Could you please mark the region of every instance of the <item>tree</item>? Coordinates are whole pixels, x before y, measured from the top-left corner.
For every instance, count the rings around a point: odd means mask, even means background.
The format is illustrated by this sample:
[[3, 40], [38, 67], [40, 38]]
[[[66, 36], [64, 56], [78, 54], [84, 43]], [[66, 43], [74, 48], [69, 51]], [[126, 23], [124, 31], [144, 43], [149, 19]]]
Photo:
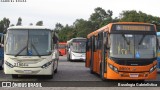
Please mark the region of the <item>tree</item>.
[[12, 26], [16, 26], [13, 24], [9, 25]]
[[150, 15], [147, 14], [142, 12], [142, 11], [137, 12], [136, 10], [130, 10], [132, 11], [127, 10], [129, 11], [123, 11], [120, 15], [120, 21], [123, 22], [141, 22], [152, 23], [156, 25], [157, 26], [157, 30], [160, 31], [160, 26], [158, 25], [160, 25], [159, 21], [160, 23], [160, 17], [157, 17]]
[[28, 25], [33, 26], [33, 23], [31, 23]]
[[58, 33], [59, 37], [59, 41], [66, 41], [72, 38], [76, 37], [73, 29], [73, 26], [69, 26], [68, 24], [64, 26]]
[[54, 31], [58, 32], [64, 28], [64, 26], [60, 23], [56, 23]]
[[93, 10], [96, 11], [92, 14], [90, 16], [89, 20], [93, 22], [92, 23], [95, 25], [95, 29], [97, 29], [111, 22], [112, 22], [112, 18], [113, 12], [111, 10], [107, 10], [107, 12], [103, 9], [99, 7], [98, 7]]
[[77, 19], [73, 24], [74, 30], [74, 34], [75, 32], [76, 37], [86, 37], [87, 35], [88, 34], [93, 31], [95, 30], [93, 25], [91, 21], [89, 21], [82, 19]]
[[36, 24], [36, 26], [43, 26], [43, 21], [38, 21]]
[[0, 31], [1, 33], [5, 33], [10, 24], [10, 20], [9, 19], [4, 17], [3, 20], [0, 21]]
[[22, 18], [20, 17], [19, 16], [16, 26], [21, 26], [22, 24]]

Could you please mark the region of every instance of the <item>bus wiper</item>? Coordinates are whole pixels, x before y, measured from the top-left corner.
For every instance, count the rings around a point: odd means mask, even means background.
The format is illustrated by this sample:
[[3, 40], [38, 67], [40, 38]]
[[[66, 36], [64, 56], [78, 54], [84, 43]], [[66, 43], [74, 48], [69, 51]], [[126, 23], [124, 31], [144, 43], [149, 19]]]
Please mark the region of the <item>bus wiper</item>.
[[129, 43], [124, 35], [123, 33], [122, 36], [126, 42], [128, 46], [130, 43], [130, 41]]
[[16, 57], [23, 51], [27, 48], [28, 45], [27, 45], [19, 51], [15, 56]]
[[139, 43], [137, 44], [140, 45], [144, 39], [146, 35], [142, 35], [144, 36], [141, 38]]
[[39, 57], [41, 57], [34, 45], [31, 43], [32, 46], [36, 52]]

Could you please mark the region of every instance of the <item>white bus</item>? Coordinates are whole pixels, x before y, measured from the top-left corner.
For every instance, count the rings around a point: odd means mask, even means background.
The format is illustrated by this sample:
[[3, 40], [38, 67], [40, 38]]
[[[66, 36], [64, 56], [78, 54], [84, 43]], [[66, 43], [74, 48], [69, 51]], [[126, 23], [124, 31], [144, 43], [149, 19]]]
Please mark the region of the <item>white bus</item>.
[[9, 28], [8, 29], [5, 37], [4, 52], [4, 73], [7, 74], [11, 74], [12, 76], [12, 78], [18, 78], [18, 76], [23, 75], [44, 75], [48, 77], [49, 78], [53, 78], [53, 74], [57, 72], [58, 62], [59, 57], [58, 48], [58, 38], [57, 34], [50, 29], [43, 26], [14, 26]]
[[86, 50], [86, 38], [82, 38], [78, 37], [79, 38], [72, 38], [71, 40], [67, 41], [67, 59], [68, 61], [75, 60], [81, 60], [85, 61], [86, 58], [85, 54]]

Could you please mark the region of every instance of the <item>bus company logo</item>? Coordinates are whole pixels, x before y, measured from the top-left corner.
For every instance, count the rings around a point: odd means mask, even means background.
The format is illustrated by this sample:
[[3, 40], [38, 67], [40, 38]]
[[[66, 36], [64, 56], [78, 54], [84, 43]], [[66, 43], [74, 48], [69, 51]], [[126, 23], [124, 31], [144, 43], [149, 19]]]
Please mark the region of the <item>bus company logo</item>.
[[11, 82], [2, 82], [2, 87], [12, 87], [11, 84]]

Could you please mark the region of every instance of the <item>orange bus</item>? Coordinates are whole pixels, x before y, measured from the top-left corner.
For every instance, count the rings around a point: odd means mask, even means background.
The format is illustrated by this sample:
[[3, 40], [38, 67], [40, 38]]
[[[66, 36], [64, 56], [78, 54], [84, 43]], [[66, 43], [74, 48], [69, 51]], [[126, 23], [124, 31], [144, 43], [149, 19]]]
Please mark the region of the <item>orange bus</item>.
[[61, 56], [66, 55], [66, 42], [59, 42], [59, 55]]
[[107, 25], [87, 35], [86, 50], [86, 59], [85, 66], [89, 68], [91, 73], [95, 73], [99, 74], [103, 81], [105, 79], [120, 80], [141, 80], [156, 79], [157, 73], [156, 65], [157, 65], [156, 55], [157, 49], [157, 45], [156, 26], [154, 25], [149, 23], [131, 22], [118, 22], [116, 23], [110, 23]]

